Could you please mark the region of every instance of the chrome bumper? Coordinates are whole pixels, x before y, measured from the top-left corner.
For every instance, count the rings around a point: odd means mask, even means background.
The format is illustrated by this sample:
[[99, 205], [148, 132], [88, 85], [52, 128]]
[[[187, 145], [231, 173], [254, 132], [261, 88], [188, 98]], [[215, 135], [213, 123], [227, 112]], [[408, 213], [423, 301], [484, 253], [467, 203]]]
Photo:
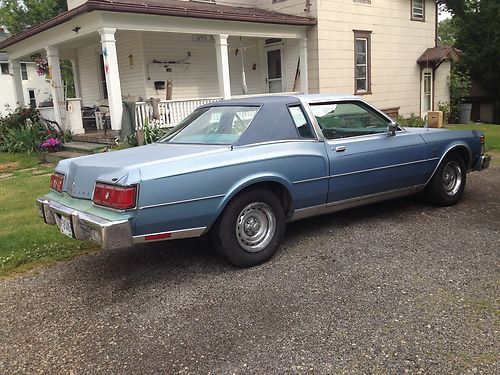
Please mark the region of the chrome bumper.
[[124, 248], [133, 246], [133, 238], [129, 220], [115, 221], [111, 221], [86, 213], [77, 211], [69, 207], [60, 204], [54, 201], [50, 201], [44, 198], [39, 198], [37, 201], [39, 212], [39, 216], [43, 218], [45, 222], [50, 225], [57, 225], [60, 229], [61, 225], [61, 217], [63, 216], [70, 220], [72, 229], [73, 237], [79, 240], [91, 241], [98, 244], [105, 250]]
[[491, 160], [491, 156], [487, 155], [481, 155], [479, 158], [478, 163], [476, 169], [476, 170], [480, 171], [489, 168], [489, 167]]

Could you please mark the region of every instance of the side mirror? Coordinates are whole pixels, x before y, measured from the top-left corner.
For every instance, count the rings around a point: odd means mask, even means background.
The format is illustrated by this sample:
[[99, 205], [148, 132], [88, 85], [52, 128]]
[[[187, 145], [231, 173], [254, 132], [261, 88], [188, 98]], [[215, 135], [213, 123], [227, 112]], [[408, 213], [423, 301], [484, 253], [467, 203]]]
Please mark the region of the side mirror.
[[396, 132], [399, 127], [399, 126], [396, 122], [392, 121], [388, 126], [388, 135], [391, 136], [395, 136], [396, 134]]

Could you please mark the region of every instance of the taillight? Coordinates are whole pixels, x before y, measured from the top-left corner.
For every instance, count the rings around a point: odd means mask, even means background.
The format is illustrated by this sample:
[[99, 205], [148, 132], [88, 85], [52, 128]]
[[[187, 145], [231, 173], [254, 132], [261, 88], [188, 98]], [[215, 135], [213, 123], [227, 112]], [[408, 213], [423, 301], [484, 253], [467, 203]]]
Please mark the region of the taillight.
[[480, 144], [483, 145], [485, 144], [485, 137], [483, 134], [480, 138]]
[[62, 192], [63, 188], [64, 180], [64, 175], [56, 173], [54, 173], [51, 175], [50, 184], [50, 188], [58, 192]]
[[124, 187], [97, 183], [94, 190], [93, 201], [95, 204], [116, 209], [124, 210], [125, 209], [133, 209], [136, 205], [136, 196], [137, 190], [135, 186], [129, 187]]

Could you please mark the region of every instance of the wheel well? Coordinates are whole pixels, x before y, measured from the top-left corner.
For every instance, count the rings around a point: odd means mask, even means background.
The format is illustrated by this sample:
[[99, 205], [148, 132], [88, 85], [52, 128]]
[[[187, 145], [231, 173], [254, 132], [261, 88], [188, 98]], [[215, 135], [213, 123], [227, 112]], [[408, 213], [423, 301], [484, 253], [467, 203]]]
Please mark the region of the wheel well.
[[271, 190], [280, 200], [283, 206], [286, 216], [288, 216], [290, 209], [292, 205], [292, 200], [291, 195], [287, 188], [283, 185], [277, 182], [267, 181], [269, 182], [261, 182], [250, 185], [246, 187], [237, 193], [231, 200], [238, 196], [240, 194], [246, 191], [260, 188], [262, 189]]
[[467, 170], [470, 168], [471, 158], [471, 156], [469, 150], [464, 146], [458, 146], [453, 148], [447, 152], [446, 156], [455, 153], [459, 155], [464, 160]]

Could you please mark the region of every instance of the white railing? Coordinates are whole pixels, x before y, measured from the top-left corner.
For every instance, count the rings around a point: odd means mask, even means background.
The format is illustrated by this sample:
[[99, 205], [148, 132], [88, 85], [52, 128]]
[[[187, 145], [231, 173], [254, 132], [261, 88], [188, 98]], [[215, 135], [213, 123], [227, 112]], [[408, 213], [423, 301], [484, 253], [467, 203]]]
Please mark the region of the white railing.
[[[159, 101], [157, 109], [153, 108], [153, 105], [151, 101], [145, 102], [135, 102], [135, 126], [136, 130], [142, 129], [147, 122], [150, 126], [161, 127], [174, 127], [181, 121], [194, 111], [199, 106], [223, 100], [221, 97], [213, 97], [211, 98], [199, 98], [175, 100]], [[270, 95], [277, 95], [275, 94], [251, 94], [253, 95], [235, 96], [232, 98], [237, 98]], [[280, 95], [287, 95], [300, 94], [296, 92], [292, 92], [288, 93], [280, 93]]]
[[194, 111], [199, 106], [223, 100], [218, 97], [216, 98], [202, 98], [164, 101], [159, 101], [156, 115], [152, 102], [136, 102], [135, 107], [135, 125], [136, 129], [142, 129], [147, 122], [150, 126], [161, 127], [173, 127]]

